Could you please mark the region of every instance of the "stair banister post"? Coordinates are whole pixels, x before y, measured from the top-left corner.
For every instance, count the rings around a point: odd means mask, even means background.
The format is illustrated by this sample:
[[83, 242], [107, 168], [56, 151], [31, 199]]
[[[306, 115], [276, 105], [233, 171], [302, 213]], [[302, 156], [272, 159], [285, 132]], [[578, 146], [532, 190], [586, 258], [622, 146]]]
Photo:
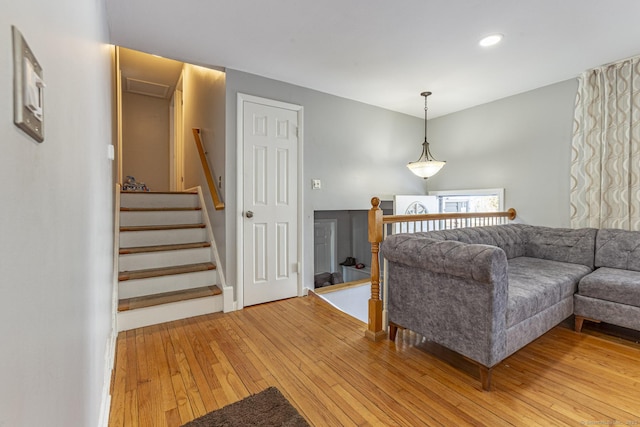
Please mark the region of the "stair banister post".
[[379, 246], [383, 239], [383, 213], [379, 206], [381, 200], [377, 197], [373, 197], [371, 200], [372, 207], [368, 213], [368, 239], [371, 244], [371, 297], [368, 303], [368, 327], [365, 333], [365, 337], [373, 341], [379, 341], [385, 337], [385, 332], [382, 327], [382, 302], [380, 298], [380, 275], [379, 252]]

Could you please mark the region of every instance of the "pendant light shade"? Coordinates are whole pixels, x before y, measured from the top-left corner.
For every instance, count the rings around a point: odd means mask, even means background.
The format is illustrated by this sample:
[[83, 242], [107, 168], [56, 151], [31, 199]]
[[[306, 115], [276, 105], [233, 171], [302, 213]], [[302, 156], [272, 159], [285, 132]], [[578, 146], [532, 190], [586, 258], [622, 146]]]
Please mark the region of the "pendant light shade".
[[425, 113], [424, 125], [425, 133], [424, 141], [422, 144], [422, 153], [418, 160], [407, 164], [407, 167], [416, 175], [425, 179], [429, 178], [439, 172], [446, 163], [445, 161], [439, 161], [434, 158], [430, 152], [429, 145], [427, 138], [427, 97], [433, 93], [428, 91], [420, 93], [425, 99], [425, 105], [424, 109]]

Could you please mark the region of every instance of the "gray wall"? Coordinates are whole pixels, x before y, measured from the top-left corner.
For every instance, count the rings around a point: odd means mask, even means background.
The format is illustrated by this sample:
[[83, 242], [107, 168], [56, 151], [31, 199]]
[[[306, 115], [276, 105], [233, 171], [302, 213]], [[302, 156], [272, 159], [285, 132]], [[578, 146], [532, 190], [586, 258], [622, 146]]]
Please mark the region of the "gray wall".
[[[236, 139], [237, 93], [243, 93], [304, 106], [304, 138], [303, 193], [304, 285], [313, 288], [313, 210], [369, 209], [372, 195], [390, 199], [393, 194], [425, 194], [425, 181], [414, 176], [405, 166], [408, 161], [416, 159], [419, 155], [423, 129], [421, 119], [289, 84], [234, 70], [228, 69], [226, 75], [227, 102], [226, 129], [227, 135], [225, 200], [227, 204], [225, 273], [230, 284], [236, 285], [236, 224], [241, 215], [241, 207], [236, 204], [236, 177], [233, 171], [237, 170]], [[311, 179], [322, 179], [322, 190], [311, 190]]]
[[[107, 157], [107, 146], [112, 143], [112, 47], [108, 46], [108, 32], [103, 1], [66, 0], [24, 0], [3, 3], [0, 18], [0, 51], [2, 59], [0, 70], [0, 139], [2, 147], [0, 158], [0, 196], [2, 207], [0, 211], [0, 338], [0, 426], [99, 426], [101, 402], [109, 384], [107, 355], [112, 354], [113, 229], [113, 193], [112, 163]], [[12, 24], [19, 28], [44, 69], [44, 93], [45, 141], [39, 145], [13, 124]]]
[[446, 160], [447, 164], [438, 174], [428, 180], [428, 190], [448, 190], [504, 187], [505, 191], [505, 208], [513, 207], [517, 210], [519, 220], [526, 223], [539, 225], [569, 227], [569, 193], [571, 142], [574, 102], [577, 89], [577, 79], [572, 79], [555, 84], [448, 115], [429, 120], [429, 139], [434, 156], [440, 160]]
[[[429, 139], [435, 157], [449, 162], [440, 173], [426, 181], [416, 178], [405, 167], [406, 163], [418, 157], [423, 134], [422, 120], [304, 88], [233, 70], [227, 70], [227, 138], [226, 171], [233, 171], [236, 167], [236, 95], [240, 92], [304, 106], [304, 240], [305, 286], [311, 286], [313, 269], [313, 210], [369, 209], [369, 199], [375, 194], [389, 200], [393, 194], [424, 194], [426, 190], [451, 190], [505, 187], [505, 206], [517, 208], [519, 221], [548, 226], [569, 226], [569, 177], [573, 105], [578, 83], [573, 79], [438, 118], [429, 121]], [[236, 220], [241, 217], [241, 207], [236, 206], [235, 199], [227, 197], [226, 248], [226, 272], [229, 283], [234, 284], [236, 275]], [[226, 194], [236, 194], [235, 174], [227, 173]], [[322, 190], [311, 190], [311, 178], [322, 179]]]
[[[183, 97], [185, 172], [185, 189], [200, 185], [203, 191], [218, 250], [223, 264], [225, 257], [225, 237], [224, 233], [225, 217], [225, 211], [218, 211], [214, 208], [195, 143], [192, 128], [201, 128], [201, 139], [203, 143], [216, 185], [219, 177], [225, 177], [225, 74], [222, 72], [185, 63], [183, 74]], [[224, 191], [221, 199], [226, 202]]]

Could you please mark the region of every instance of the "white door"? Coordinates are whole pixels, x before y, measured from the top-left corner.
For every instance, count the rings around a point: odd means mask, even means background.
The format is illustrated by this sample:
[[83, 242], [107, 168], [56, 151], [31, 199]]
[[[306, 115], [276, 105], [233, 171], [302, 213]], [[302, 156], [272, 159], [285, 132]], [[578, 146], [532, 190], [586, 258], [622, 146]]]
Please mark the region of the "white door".
[[298, 296], [298, 149], [298, 111], [292, 109], [239, 99], [242, 103], [243, 187], [243, 252], [243, 305], [247, 306], [290, 297]]
[[336, 271], [336, 236], [337, 220], [329, 219], [319, 219], [314, 221], [314, 274], [326, 272], [332, 273]]

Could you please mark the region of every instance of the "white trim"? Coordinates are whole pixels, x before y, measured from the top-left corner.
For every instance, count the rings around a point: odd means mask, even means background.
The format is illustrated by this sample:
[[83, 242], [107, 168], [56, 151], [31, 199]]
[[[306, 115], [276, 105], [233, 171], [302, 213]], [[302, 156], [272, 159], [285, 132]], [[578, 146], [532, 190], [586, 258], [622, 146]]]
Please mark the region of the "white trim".
[[105, 364], [100, 414], [98, 427], [108, 427], [110, 415], [111, 400], [111, 396], [110, 392], [111, 388], [112, 373], [115, 368], [115, 356], [117, 332], [113, 329], [107, 341], [105, 352]]
[[112, 281], [113, 285], [112, 296], [112, 333], [117, 330], [117, 323], [118, 303], [119, 297], [118, 293], [119, 289], [119, 262], [120, 218], [121, 196], [121, 184], [116, 183], [115, 187], [114, 206], [114, 231], [113, 254], [113, 262]]
[[245, 94], [237, 93], [237, 109], [236, 124], [237, 128], [236, 155], [236, 169], [237, 173], [236, 180], [236, 231], [236, 256], [237, 260], [236, 265], [236, 308], [239, 310], [244, 307], [244, 301], [243, 294], [244, 288], [243, 284], [244, 276], [243, 271], [244, 259], [243, 250], [244, 252], [243, 239], [244, 235], [243, 230], [243, 190], [244, 186], [243, 171], [243, 151], [244, 132], [243, 128], [244, 106]]
[[243, 178], [244, 156], [243, 146], [244, 142], [243, 126], [244, 110], [244, 103], [248, 102], [290, 110], [297, 112], [298, 128], [298, 157], [297, 161], [298, 171], [298, 249], [297, 254], [299, 267], [298, 272], [298, 296], [306, 295], [303, 286], [304, 271], [305, 269], [304, 256], [303, 191], [303, 134], [303, 106], [250, 95], [238, 92], [237, 97], [237, 115], [236, 119], [237, 131], [237, 168], [237, 174], [236, 191], [237, 199], [236, 216], [237, 220], [236, 229], [238, 243], [236, 252], [237, 260], [236, 266], [237, 270], [237, 284], [236, 289], [237, 295], [236, 308], [241, 310], [244, 306], [244, 276], [243, 272], [244, 260], [243, 205], [244, 201], [243, 195], [244, 182]]
[[[171, 191], [184, 191], [184, 131], [183, 92], [179, 89], [175, 89], [172, 97], [174, 110], [172, 119], [173, 127], [172, 142], [171, 147], [173, 156], [170, 157], [171, 171]], [[182, 81], [182, 73], [179, 80]]]
[[233, 288], [226, 285], [226, 281], [222, 266], [222, 264], [213, 232], [204, 198], [203, 191], [201, 186], [197, 186], [196, 189], [198, 193], [200, 204], [208, 235], [209, 240], [211, 243], [210, 249], [217, 268], [216, 269], [220, 283], [221, 290], [223, 291], [223, 311], [226, 313], [234, 310], [233, 297]]
[[119, 254], [120, 203], [121, 187], [120, 183], [115, 183], [114, 206], [114, 224], [113, 257], [112, 282], [112, 305], [111, 331], [106, 343], [105, 354], [104, 376], [99, 421], [99, 427], [107, 427], [109, 422], [111, 398], [110, 390], [111, 386], [112, 373], [115, 366], [115, 358], [117, 331], [118, 285]]
[[335, 218], [322, 218], [318, 219], [314, 219], [314, 274], [316, 274], [315, 253], [315, 223], [321, 223], [330, 224], [331, 234], [331, 241], [332, 245], [331, 252], [332, 255], [330, 271], [333, 272], [338, 268], [337, 249], [337, 238], [338, 220]]
[[123, 127], [122, 122], [123, 118], [122, 99], [123, 94], [122, 85], [122, 73], [120, 59], [120, 47], [116, 45], [115, 52], [116, 84], [116, 136], [117, 152], [116, 181], [120, 183], [124, 183], [123, 168]]
[[175, 91], [171, 95], [169, 110], [169, 136], [170, 140], [169, 145], [170, 150], [169, 157], [169, 172], [170, 184], [169, 191], [176, 191], [176, 165], [175, 161], [176, 155], [176, 131], [175, 127], [176, 123], [175, 117], [176, 119], [175, 104], [176, 100]]

